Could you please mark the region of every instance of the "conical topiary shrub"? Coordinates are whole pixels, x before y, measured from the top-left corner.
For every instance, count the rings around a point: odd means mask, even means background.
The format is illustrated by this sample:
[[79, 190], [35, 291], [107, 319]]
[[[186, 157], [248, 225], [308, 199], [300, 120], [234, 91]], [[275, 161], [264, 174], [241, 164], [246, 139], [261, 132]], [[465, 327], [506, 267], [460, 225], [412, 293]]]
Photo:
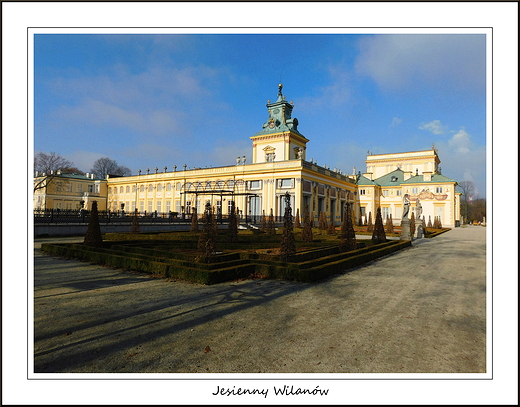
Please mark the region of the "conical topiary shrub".
[[392, 215], [390, 214], [387, 219], [386, 232], [387, 233], [394, 233], [394, 228], [393, 224]]
[[191, 228], [190, 231], [193, 232], [198, 232], [199, 228], [198, 220], [198, 216], [196, 207], [195, 206], [192, 210], [191, 224]]
[[229, 221], [228, 226], [228, 238], [230, 242], [236, 242], [238, 239], [238, 218], [236, 212], [235, 203], [236, 202], [232, 201], [229, 215], [228, 220]]
[[431, 220], [431, 215], [429, 215], [429, 218], [427, 226], [429, 228], [433, 228]]
[[370, 213], [369, 211], [367, 226], [367, 232], [373, 232], [374, 228], [372, 221], [371, 211]]
[[214, 218], [212, 208], [209, 202], [206, 204], [203, 219], [204, 222], [202, 232], [199, 237], [197, 249], [197, 254], [196, 261], [210, 263], [215, 254], [215, 250], [217, 233], [216, 221]]
[[300, 228], [301, 226], [300, 221], [299, 208], [297, 208], [296, 217], [295, 215], [294, 223], [294, 227], [296, 228]]
[[271, 208], [269, 217], [267, 225], [267, 233], [271, 235], [275, 235], [276, 234], [276, 230], [274, 218], [273, 209]]
[[283, 261], [287, 261], [296, 253], [295, 236], [294, 238], [293, 222], [292, 211], [290, 203], [290, 196], [287, 192], [285, 196], [285, 208], [284, 219], [280, 252], [281, 258]]
[[133, 215], [131, 230], [130, 234], [136, 234], [140, 232], [140, 230], [138, 214], [137, 208], [136, 208]]
[[103, 247], [103, 242], [100, 229], [99, 220], [98, 214], [97, 201], [93, 201], [91, 210], [90, 214], [90, 218], [87, 231], [84, 240], [84, 244], [89, 246], [96, 247]]
[[336, 235], [336, 229], [334, 225], [334, 221], [331, 219], [332, 220], [328, 223], [328, 227], [327, 231], [328, 235]]
[[355, 235], [355, 232], [353, 227], [352, 218], [350, 214], [350, 205], [347, 204], [345, 213], [341, 228], [340, 241], [339, 248], [340, 252], [344, 252], [351, 251], [357, 249], [357, 243]]
[[377, 210], [374, 228], [372, 236], [372, 241], [376, 244], [382, 243], [386, 242], [386, 235], [384, 229], [380, 207], [378, 207]]
[[415, 216], [413, 211], [410, 218], [410, 233], [412, 237], [415, 235], [416, 226], [415, 223]]
[[307, 207], [304, 215], [302, 233], [302, 240], [305, 242], [312, 242], [313, 240], [312, 224], [310, 215], [308, 207]]

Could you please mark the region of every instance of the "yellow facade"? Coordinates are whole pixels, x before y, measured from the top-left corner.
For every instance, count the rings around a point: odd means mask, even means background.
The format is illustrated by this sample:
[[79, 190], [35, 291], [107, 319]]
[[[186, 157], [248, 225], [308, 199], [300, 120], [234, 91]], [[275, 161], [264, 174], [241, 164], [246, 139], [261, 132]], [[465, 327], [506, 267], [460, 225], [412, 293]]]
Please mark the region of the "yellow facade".
[[35, 208], [77, 209], [83, 199], [88, 209], [93, 198], [98, 200], [100, 209], [130, 212], [138, 211], [141, 215], [190, 217], [194, 209], [201, 215], [208, 201], [218, 214], [228, 215], [233, 201], [238, 209], [241, 218], [257, 224], [262, 214], [282, 217], [285, 210], [285, 194], [290, 194], [293, 217], [298, 211], [301, 219], [308, 209], [315, 224], [322, 212], [338, 226], [342, 221], [348, 203], [351, 207], [356, 222], [363, 220], [371, 213], [373, 221], [378, 206], [382, 208], [383, 220], [389, 215], [399, 225], [402, 213], [404, 195], [408, 194], [413, 209], [419, 198], [426, 221], [439, 215], [443, 226], [454, 227], [460, 220], [460, 194], [455, 191], [457, 182], [440, 174], [440, 161], [436, 149], [390, 154], [368, 155], [366, 161], [367, 173], [348, 175], [306, 161], [308, 139], [298, 131], [298, 120], [292, 117], [293, 104], [286, 101], [280, 84], [276, 102], [267, 102], [268, 118], [261, 131], [250, 137], [252, 144], [252, 164], [246, 164], [246, 157], [237, 157], [236, 165], [212, 168], [189, 168], [185, 165], [179, 170], [168, 171], [156, 172], [124, 177], [109, 177], [105, 180], [93, 180], [90, 176], [65, 179], [58, 177], [46, 188], [35, 192]]
[[395, 224], [399, 224], [402, 216], [404, 195], [407, 194], [411, 204], [411, 210], [416, 214], [418, 213], [417, 202], [421, 207], [421, 220], [424, 216], [426, 223], [430, 218], [433, 224], [434, 218], [439, 216], [443, 227], [454, 227], [460, 223], [460, 193], [456, 192], [457, 182], [441, 174], [439, 165], [440, 161], [436, 148], [430, 150], [391, 154], [369, 155], [366, 160], [367, 172], [358, 176], [358, 191], [360, 212], [367, 217], [370, 212], [373, 220], [378, 206], [381, 206], [383, 219], [390, 215]]
[[137, 210], [141, 213], [169, 216], [171, 211], [177, 216], [190, 216], [195, 207], [200, 215], [206, 203], [210, 203], [217, 213], [228, 214], [233, 200], [242, 218], [248, 217], [257, 222], [262, 214], [269, 215], [272, 208], [274, 216], [283, 216], [285, 208], [284, 197], [287, 192], [291, 197], [291, 205], [294, 216], [298, 209], [301, 217], [307, 207], [316, 220], [321, 211], [326, 212], [329, 219], [333, 219], [339, 223], [347, 202], [353, 205], [356, 187], [352, 179], [345, 176], [311, 164], [299, 159], [212, 168], [194, 169], [115, 178], [108, 178], [108, 208], [113, 211], [121, 210], [121, 203], [127, 212]]
[[83, 209], [91, 209], [93, 200], [98, 202], [98, 210], [106, 210], [107, 196], [107, 181], [94, 178], [93, 174], [63, 174], [59, 171], [52, 174], [39, 174], [38, 172], [34, 178], [34, 185], [35, 189], [33, 197], [33, 206], [35, 210], [55, 209], [66, 210], [77, 210], [81, 209], [83, 203]]

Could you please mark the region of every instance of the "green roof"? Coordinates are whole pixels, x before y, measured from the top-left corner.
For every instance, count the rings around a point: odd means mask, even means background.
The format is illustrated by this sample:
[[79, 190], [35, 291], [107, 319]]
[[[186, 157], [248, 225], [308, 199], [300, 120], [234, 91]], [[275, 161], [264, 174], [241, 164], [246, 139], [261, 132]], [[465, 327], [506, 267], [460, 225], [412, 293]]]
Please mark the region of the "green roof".
[[375, 182], [360, 174], [358, 174], [356, 182], [357, 185], [377, 185]]
[[397, 169], [389, 173], [374, 180], [371, 180], [364, 176], [358, 173], [356, 184], [359, 185], [377, 185], [383, 187], [399, 186], [402, 184], [447, 183], [446, 182], [452, 183], [456, 183], [456, 181], [445, 176], [440, 174], [432, 174], [431, 181], [425, 181], [423, 175], [416, 175], [405, 181], [404, 178], [404, 173], [401, 169]]
[[383, 176], [376, 179], [375, 181], [378, 185], [383, 186], [398, 186], [404, 182], [404, 173], [401, 169], [397, 169]]
[[[86, 176], [86, 175], [74, 173], [63, 173], [59, 174], [55, 173], [52, 175], [56, 178], [67, 178], [71, 179], [88, 180], [93, 181], [100, 180], [102, 179], [96, 178], [92, 179], [92, 178]], [[34, 178], [42, 177], [41, 173], [39, 176]], [[49, 176], [52, 174], [48, 174]]]
[[447, 182], [451, 183], [455, 182], [456, 184], [456, 181], [445, 176], [441, 174], [432, 174], [431, 179], [431, 181], [425, 181], [423, 175], [418, 175], [414, 176], [407, 180], [403, 182], [404, 184], [425, 183], [442, 183]]

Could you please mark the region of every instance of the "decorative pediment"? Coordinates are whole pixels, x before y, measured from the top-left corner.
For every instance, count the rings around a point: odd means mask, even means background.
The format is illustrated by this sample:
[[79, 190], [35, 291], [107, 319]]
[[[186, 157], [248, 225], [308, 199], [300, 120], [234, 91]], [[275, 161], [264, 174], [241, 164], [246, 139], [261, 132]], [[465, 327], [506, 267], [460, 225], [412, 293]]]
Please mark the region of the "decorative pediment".
[[271, 153], [272, 153], [277, 149], [269, 145], [264, 148], [263, 149], [263, 150], [266, 154]]

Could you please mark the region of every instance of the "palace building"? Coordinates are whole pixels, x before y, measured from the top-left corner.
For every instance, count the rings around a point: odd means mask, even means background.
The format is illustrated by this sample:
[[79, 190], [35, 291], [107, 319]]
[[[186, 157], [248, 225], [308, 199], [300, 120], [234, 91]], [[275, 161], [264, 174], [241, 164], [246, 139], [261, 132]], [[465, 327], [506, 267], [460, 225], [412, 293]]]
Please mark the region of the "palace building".
[[[442, 175], [438, 166], [440, 162], [436, 149], [394, 154], [368, 155], [366, 160], [367, 172], [349, 175], [336, 169], [332, 170], [307, 160], [307, 139], [298, 129], [298, 120], [292, 117], [293, 105], [286, 100], [280, 83], [276, 101], [267, 103], [268, 119], [262, 126], [262, 130], [251, 136], [252, 146], [252, 162], [246, 165], [246, 157], [237, 157], [235, 165], [207, 168], [174, 167], [171, 171], [148, 170], [143, 174], [140, 169], [137, 175], [122, 177], [107, 176], [103, 186], [95, 187], [103, 204], [99, 207], [114, 211], [134, 212], [137, 208], [140, 214], [187, 217], [195, 210], [200, 215], [208, 201], [219, 215], [228, 215], [234, 201], [242, 218], [258, 223], [262, 214], [269, 215], [272, 209], [274, 216], [283, 216], [285, 209], [285, 195], [289, 193], [293, 216], [299, 211], [301, 219], [307, 209], [316, 223], [321, 213], [325, 212], [328, 222], [333, 221], [335, 225], [341, 224], [347, 205], [351, 208], [357, 223], [371, 212], [373, 220], [378, 206], [382, 208], [383, 220], [390, 213], [396, 226], [401, 221], [403, 194], [409, 194], [413, 209], [419, 197], [425, 218], [439, 216], [444, 227], [454, 227], [460, 219], [460, 194], [455, 192], [457, 182]], [[40, 207], [53, 208], [57, 200], [45, 203], [39, 202]]]
[[36, 172], [34, 179], [34, 185], [33, 206], [34, 210], [56, 209], [63, 210], [76, 210], [81, 208], [90, 209], [93, 201], [97, 201], [99, 210], [106, 210], [107, 206], [107, 181], [95, 178], [94, 174], [69, 174], [58, 171], [47, 174]]
[[356, 178], [306, 161], [306, 145], [309, 140], [298, 131], [298, 119], [292, 117], [293, 105], [286, 100], [279, 85], [277, 101], [267, 103], [268, 119], [260, 131], [252, 136], [252, 163], [246, 165], [246, 157], [237, 158], [236, 165], [213, 168], [176, 169], [169, 171], [149, 173], [128, 177], [108, 178], [108, 209], [119, 210], [122, 203], [127, 210], [151, 213], [175, 212], [183, 216], [189, 216], [195, 207], [199, 215], [208, 201], [219, 214], [227, 215], [234, 201], [242, 216], [258, 221], [262, 214], [269, 215], [272, 209], [274, 216], [283, 216], [285, 209], [284, 194], [289, 193], [294, 216], [298, 209], [301, 217], [307, 208], [317, 221], [320, 212], [325, 212], [329, 220], [340, 223], [347, 204], [355, 208]]
[[436, 147], [432, 146], [431, 150], [389, 154], [368, 155], [366, 160], [367, 172], [362, 175], [358, 174], [356, 183], [361, 216], [367, 216], [370, 211], [373, 219], [377, 207], [381, 207], [383, 220], [391, 216], [393, 220], [400, 220], [403, 209], [403, 198], [407, 193], [411, 204], [411, 209], [414, 210], [419, 201], [425, 221], [433, 220], [438, 216], [443, 227], [454, 227], [460, 224], [460, 193], [456, 191], [457, 182], [441, 174], [440, 161]]

